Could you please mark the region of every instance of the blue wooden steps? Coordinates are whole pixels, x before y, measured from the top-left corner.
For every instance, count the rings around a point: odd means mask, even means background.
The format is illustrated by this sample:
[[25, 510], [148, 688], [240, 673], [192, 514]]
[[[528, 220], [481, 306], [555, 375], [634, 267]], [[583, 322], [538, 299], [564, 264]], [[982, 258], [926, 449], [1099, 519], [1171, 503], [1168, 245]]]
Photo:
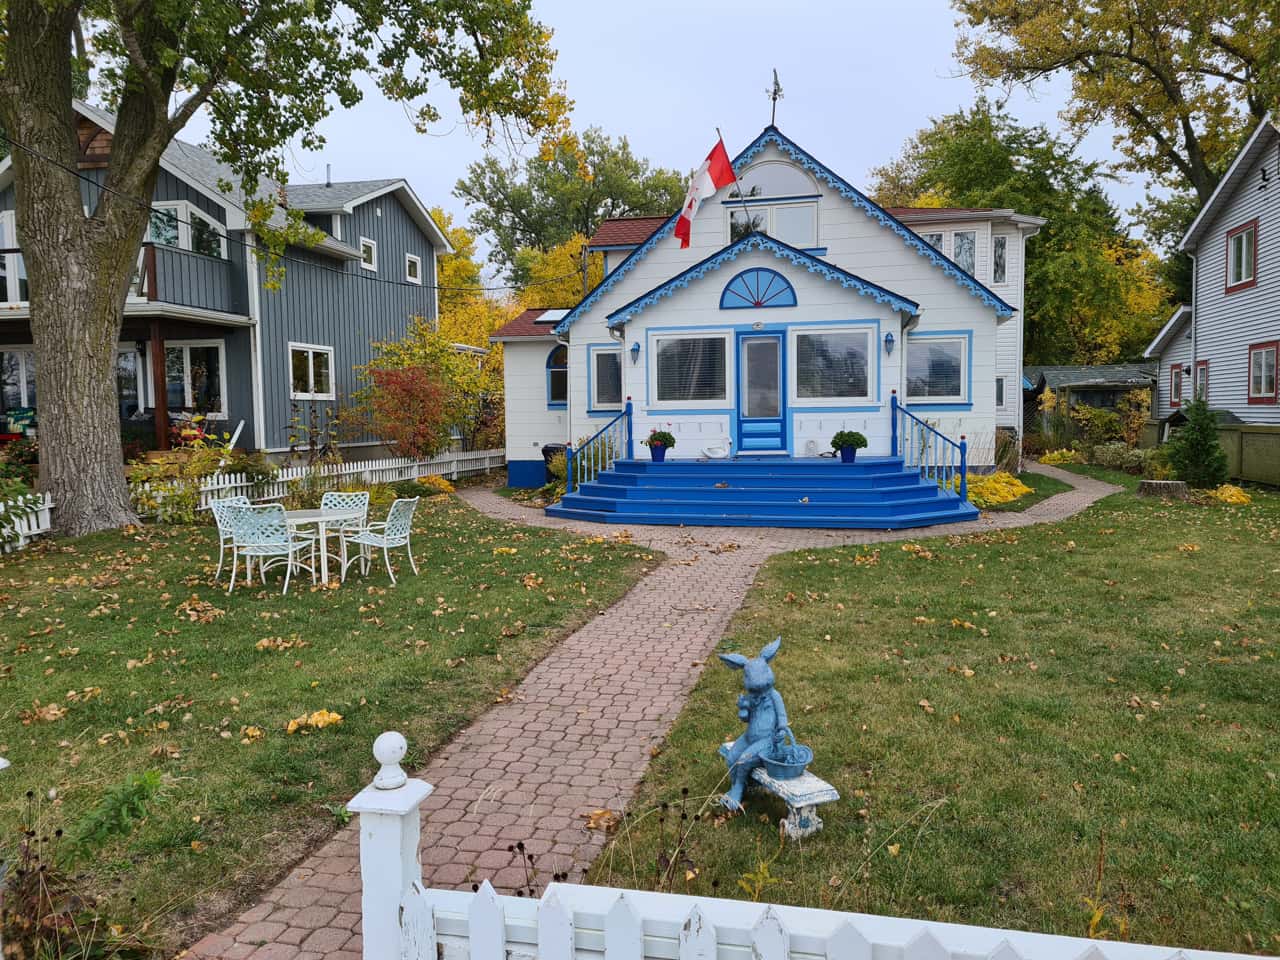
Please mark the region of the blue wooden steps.
[[843, 464], [831, 459], [792, 459], [779, 456], [709, 461], [673, 460], [659, 464], [643, 459], [622, 460], [545, 511], [551, 516], [616, 524], [676, 524], [710, 526], [757, 526], [878, 529], [900, 529], [975, 519], [977, 509], [906, 468], [898, 457], [859, 457], [855, 464]]

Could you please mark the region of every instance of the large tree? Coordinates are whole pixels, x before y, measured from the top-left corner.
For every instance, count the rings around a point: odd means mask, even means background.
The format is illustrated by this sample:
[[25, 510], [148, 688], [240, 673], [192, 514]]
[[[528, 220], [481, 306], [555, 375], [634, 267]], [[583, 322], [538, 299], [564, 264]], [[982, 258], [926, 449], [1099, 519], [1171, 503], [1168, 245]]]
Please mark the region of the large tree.
[[1165, 186], [1193, 190], [1201, 204], [1208, 199], [1246, 130], [1256, 125], [1280, 97], [1280, 2], [1276, 0], [959, 0], [953, 0], [964, 29], [958, 44], [960, 58], [981, 81], [1029, 85], [1059, 73], [1071, 77], [1071, 99], [1064, 116], [1075, 134], [1085, 134], [1100, 119], [1109, 120], [1118, 130], [1115, 143], [1125, 169], [1148, 177]]
[[646, 159], [635, 157], [626, 138], [613, 139], [597, 128], [588, 128], [578, 142], [542, 151], [523, 162], [505, 165], [492, 155], [472, 165], [454, 192], [471, 207], [471, 221], [476, 230], [492, 237], [490, 260], [505, 270], [516, 285], [524, 284], [517, 253], [523, 248], [545, 252], [566, 242], [574, 233], [589, 237], [603, 217], [668, 214], [679, 208], [685, 189], [685, 177], [673, 170], [651, 166]]
[[1142, 243], [1128, 238], [1103, 191], [1100, 165], [1081, 160], [1070, 145], [1041, 126], [1023, 126], [982, 99], [971, 109], [940, 117], [908, 141], [897, 159], [873, 171], [873, 194], [886, 205], [1013, 208], [1022, 213], [1046, 217], [1048, 224], [1028, 243], [1024, 309], [1025, 353], [1028, 363], [1106, 362], [1135, 356], [1155, 331], [1167, 303], [1167, 292], [1159, 277], [1159, 262]]
[[[310, 149], [321, 144], [315, 125], [336, 106], [350, 107], [361, 98], [359, 78], [369, 75], [384, 95], [408, 103], [417, 125], [424, 128], [439, 118], [438, 99], [445, 86], [455, 91], [463, 116], [488, 137], [563, 134], [569, 103], [551, 76], [550, 33], [530, 16], [530, 0], [342, 0], [0, 0], [6, 33], [0, 46], [0, 125], [12, 140], [19, 230], [29, 278], [32, 333], [40, 370], [41, 448], [60, 532], [74, 534], [121, 525], [134, 519], [121, 467], [114, 366], [125, 301], [164, 149], [202, 107], [212, 119], [210, 147], [236, 170], [248, 195], [257, 196], [260, 177], [282, 180], [281, 152], [295, 138]], [[117, 118], [104, 188], [86, 214], [76, 171], [78, 144], [72, 106], [74, 84], [90, 69]], [[285, 236], [266, 227], [274, 197], [250, 202], [250, 220], [278, 250]]]

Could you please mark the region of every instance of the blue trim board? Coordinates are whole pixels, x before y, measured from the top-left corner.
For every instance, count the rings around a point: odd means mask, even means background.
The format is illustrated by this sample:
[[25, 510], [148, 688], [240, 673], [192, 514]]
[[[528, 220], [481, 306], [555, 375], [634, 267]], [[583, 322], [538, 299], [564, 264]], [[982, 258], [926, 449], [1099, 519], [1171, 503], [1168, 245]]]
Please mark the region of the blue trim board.
[[792, 307], [798, 303], [793, 285], [780, 272], [768, 268], [752, 267], [739, 272], [723, 288], [719, 303], [720, 309], [746, 309]]
[[638, 297], [607, 316], [608, 326], [615, 327], [622, 325], [665, 297], [671, 296], [676, 290], [686, 288], [693, 281], [735, 260], [744, 253], [755, 250], [772, 254], [777, 258], [789, 261], [857, 293], [888, 305], [893, 309], [914, 316], [918, 314], [918, 304], [896, 293], [759, 232], [752, 232]]
[[[1012, 316], [1014, 308], [947, 257], [943, 255], [907, 226], [821, 163], [784, 135], [771, 124], [743, 151], [732, 161], [735, 173], [746, 167], [768, 144], [773, 143], [803, 168], [816, 175], [867, 215], [896, 234], [912, 249], [935, 265], [1002, 317]], [[665, 237], [671, 234], [680, 211], [676, 211], [568, 312], [555, 329], [556, 334], [564, 334], [579, 316], [588, 310], [626, 275]]]
[[[736, 398], [732, 428], [738, 451], [754, 450], [764, 452], [791, 452], [791, 433], [787, 402], [789, 392], [788, 377], [788, 337], [785, 330], [740, 330], [735, 333], [734, 345]], [[747, 368], [743, 361], [743, 342], [752, 338], [759, 339], [769, 338], [777, 341], [779, 372], [779, 416], [770, 418], [748, 418], [743, 414], [744, 390]]]
[[622, 356], [625, 352], [621, 344], [615, 341], [607, 343], [593, 343], [587, 344], [587, 388], [586, 403], [588, 415], [602, 415], [615, 416], [624, 409], [622, 403], [615, 407], [598, 408], [594, 406], [594, 378], [595, 354], [602, 352], [615, 352], [619, 354], [621, 369]]
[[542, 487], [547, 481], [547, 472], [545, 462], [540, 458], [536, 460], [524, 461], [507, 461], [507, 485], [512, 488], [523, 489], [534, 489]]
[[[567, 396], [569, 388], [568, 363], [568, 348], [562, 344], [556, 344], [549, 352], [545, 361], [546, 373], [546, 390], [545, 394], [548, 409], [565, 409], [567, 405]], [[551, 374], [553, 370], [565, 370], [566, 396], [565, 401], [555, 401], [551, 399]], [[553, 366], [551, 360], [560, 349], [565, 351], [565, 366]]]
[[967, 369], [967, 386], [966, 399], [949, 401], [943, 400], [926, 400], [920, 403], [912, 402], [908, 396], [904, 404], [913, 409], [934, 409], [951, 410], [972, 409], [973, 391], [973, 331], [969, 329], [954, 329], [956, 330], [914, 331], [907, 334], [908, 348], [910, 340], [925, 338], [953, 338], [962, 337], [966, 338], [965, 362]]

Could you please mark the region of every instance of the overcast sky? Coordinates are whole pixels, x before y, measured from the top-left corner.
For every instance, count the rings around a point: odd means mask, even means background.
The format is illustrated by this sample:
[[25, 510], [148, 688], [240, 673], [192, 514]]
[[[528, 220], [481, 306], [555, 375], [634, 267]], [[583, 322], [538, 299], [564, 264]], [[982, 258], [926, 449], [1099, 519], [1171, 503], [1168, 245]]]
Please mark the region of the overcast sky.
[[[770, 121], [766, 89], [776, 66], [784, 91], [776, 122], [783, 131], [859, 188], [867, 186], [869, 169], [895, 156], [906, 138], [934, 117], [971, 104], [976, 90], [955, 63], [956, 17], [946, 0], [821, 3], [810, 0], [652, 0], [642, 3], [585, 4], [579, 0], [535, 0], [535, 15], [556, 32], [557, 72], [575, 101], [574, 128], [597, 125], [614, 135], [627, 135], [636, 154], [664, 166], [687, 171], [700, 163], [721, 127], [731, 156], [748, 143]], [[437, 137], [415, 134], [402, 106], [385, 101], [375, 91], [353, 110], [334, 114], [321, 126], [329, 141], [321, 153], [292, 153], [289, 176], [295, 181], [323, 181], [327, 161], [336, 180], [405, 176], [425, 203], [441, 205], [465, 220], [465, 206], [451, 194], [456, 182], [483, 153], [483, 144], [450, 119]], [[1024, 122], [1045, 122], [1057, 130], [1067, 87], [1063, 81], [1029, 96], [1016, 92], [1008, 104], [1013, 115]], [[1112, 131], [1099, 128], [1080, 147], [1085, 157], [1107, 159], [1112, 155]], [[1119, 183], [1107, 188], [1122, 213], [1143, 197], [1141, 184]]]

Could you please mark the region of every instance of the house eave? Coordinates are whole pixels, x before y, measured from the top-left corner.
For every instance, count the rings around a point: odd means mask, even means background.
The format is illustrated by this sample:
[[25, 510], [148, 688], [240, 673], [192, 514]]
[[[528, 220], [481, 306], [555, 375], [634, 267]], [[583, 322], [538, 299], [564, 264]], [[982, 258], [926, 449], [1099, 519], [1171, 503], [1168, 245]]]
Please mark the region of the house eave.
[[391, 193], [397, 193], [406, 208], [421, 230], [431, 238], [439, 254], [451, 254], [455, 252], [448, 239], [406, 180], [401, 178], [383, 187], [358, 196], [343, 204], [295, 204], [290, 207], [306, 214], [327, 215], [350, 215], [359, 206]]
[[1159, 355], [1173, 337], [1191, 317], [1191, 306], [1182, 303], [1174, 312], [1169, 319], [1143, 353], [1144, 359], [1150, 359]]
[[1237, 176], [1240, 166], [1252, 160], [1254, 151], [1260, 139], [1269, 132], [1280, 136], [1280, 127], [1276, 123], [1273, 114], [1268, 113], [1258, 125], [1231, 163], [1206, 202], [1202, 206], [1178, 245], [1179, 252], [1193, 252], [1203, 232], [1216, 212], [1219, 203], [1234, 193], [1237, 186]]

